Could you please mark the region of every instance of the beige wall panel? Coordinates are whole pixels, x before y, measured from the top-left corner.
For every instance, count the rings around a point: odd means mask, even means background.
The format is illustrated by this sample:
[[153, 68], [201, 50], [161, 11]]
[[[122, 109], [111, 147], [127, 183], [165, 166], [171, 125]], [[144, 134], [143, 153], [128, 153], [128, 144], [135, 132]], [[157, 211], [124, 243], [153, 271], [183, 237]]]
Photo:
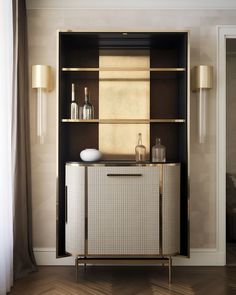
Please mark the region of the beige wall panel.
[[[71, 29], [104, 30], [119, 30], [124, 31], [128, 28], [136, 31], [145, 30], [190, 30], [190, 42], [191, 67], [200, 64], [212, 64], [215, 72], [217, 64], [217, 25], [228, 25], [236, 23], [236, 10], [154, 10], [133, 10], [59, 9], [33, 9], [27, 11], [28, 21], [29, 61], [29, 72], [33, 64], [47, 64], [53, 67], [55, 82], [57, 61], [57, 30], [67, 28]], [[195, 94], [191, 93], [191, 121], [190, 125], [191, 135], [191, 147], [190, 151], [191, 165], [191, 181], [190, 185], [191, 203], [191, 224], [190, 235], [192, 248], [217, 248], [216, 235], [217, 224], [216, 219], [216, 122], [216, 86], [209, 92], [208, 108], [207, 143], [200, 147], [197, 141], [196, 130], [197, 126], [196, 115], [196, 99]], [[33, 247], [55, 247], [56, 243], [56, 164], [57, 155], [56, 138], [57, 130], [56, 125], [57, 119], [56, 104], [57, 100], [55, 84], [53, 90], [47, 95], [47, 136], [45, 145], [38, 144], [35, 139], [35, 93], [30, 87], [30, 113], [31, 135], [32, 181], [33, 227]], [[214, 73], [214, 85], [216, 85], [215, 77], [218, 73]]]

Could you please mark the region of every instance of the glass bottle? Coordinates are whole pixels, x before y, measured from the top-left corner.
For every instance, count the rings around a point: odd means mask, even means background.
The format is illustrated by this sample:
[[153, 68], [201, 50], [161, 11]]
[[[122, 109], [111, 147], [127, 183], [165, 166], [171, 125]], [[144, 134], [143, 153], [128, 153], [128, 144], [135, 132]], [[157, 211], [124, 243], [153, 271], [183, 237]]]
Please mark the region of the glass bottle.
[[86, 86], [84, 89], [85, 101], [83, 107], [82, 118], [86, 120], [87, 119], [94, 119], [94, 108], [92, 104], [90, 103], [89, 98], [89, 94], [88, 89]]
[[138, 135], [138, 144], [135, 148], [135, 159], [137, 163], [140, 163], [145, 162], [146, 158], [146, 149], [144, 145], [142, 145], [142, 135], [140, 132]]
[[71, 99], [70, 114], [71, 119], [78, 119], [78, 105], [76, 101], [75, 100], [75, 92], [74, 83], [72, 83], [71, 92]]
[[160, 138], [156, 138], [156, 143], [152, 148], [152, 162], [165, 162], [166, 160], [166, 150], [165, 146], [161, 144], [161, 140]]

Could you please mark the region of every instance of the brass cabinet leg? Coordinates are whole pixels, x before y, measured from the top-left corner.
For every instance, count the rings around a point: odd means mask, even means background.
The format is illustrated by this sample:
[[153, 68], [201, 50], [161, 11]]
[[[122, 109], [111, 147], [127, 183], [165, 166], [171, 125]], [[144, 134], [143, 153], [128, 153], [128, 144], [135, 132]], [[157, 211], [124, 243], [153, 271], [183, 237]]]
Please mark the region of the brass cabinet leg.
[[164, 259], [166, 258], [162, 257], [161, 258], [161, 264], [163, 268], [165, 265]]
[[78, 281], [78, 274], [79, 260], [77, 256], [75, 259], [76, 276], [76, 281]]
[[172, 282], [172, 258], [170, 255], [169, 260], [169, 284], [173, 283]]

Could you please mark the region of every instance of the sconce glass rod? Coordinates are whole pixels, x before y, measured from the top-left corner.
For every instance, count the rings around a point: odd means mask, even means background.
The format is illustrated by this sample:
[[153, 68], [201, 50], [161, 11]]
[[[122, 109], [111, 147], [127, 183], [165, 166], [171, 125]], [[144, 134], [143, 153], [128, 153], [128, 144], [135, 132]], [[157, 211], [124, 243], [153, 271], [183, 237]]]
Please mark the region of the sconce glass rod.
[[193, 91], [198, 93], [198, 112], [197, 116], [198, 120], [198, 142], [201, 144], [205, 143], [206, 140], [207, 128], [206, 124], [207, 120], [207, 102], [208, 90], [212, 89], [212, 84], [213, 70], [212, 66], [206, 65], [198, 65], [200, 66], [195, 66], [193, 70], [193, 85], [192, 89]]
[[37, 91], [37, 137], [39, 137], [39, 140], [41, 144], [44, 142], [44, 138], [46, 133], [46, 103], [45, 98], [43, 94], [43, 90], [46, 91], [50, 91], [52, 87], [51, 78], [51, 67], [47, 65], [33, 65], [32, 68], [32, 88], [35, 88]]

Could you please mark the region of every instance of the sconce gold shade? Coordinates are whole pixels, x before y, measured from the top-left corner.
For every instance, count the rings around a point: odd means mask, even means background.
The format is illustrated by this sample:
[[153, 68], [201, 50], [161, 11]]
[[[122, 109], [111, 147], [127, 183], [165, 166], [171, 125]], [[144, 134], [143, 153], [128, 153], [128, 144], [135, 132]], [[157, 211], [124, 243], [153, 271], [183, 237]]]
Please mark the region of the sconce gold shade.
[[47, 65], [33, 65], [32, 68], [32, 88], [39, 88], [44, 89], [47, 91], [51, 91], [52, 89], [52, 82], [51, 67]]
[[193, 68], [192, 75], [193, 73], [192, 80], [192, 91], [197, 91], [200, 89], [211, 89], [213, 84], [213, 67], [209, 65], [198, 65]]

